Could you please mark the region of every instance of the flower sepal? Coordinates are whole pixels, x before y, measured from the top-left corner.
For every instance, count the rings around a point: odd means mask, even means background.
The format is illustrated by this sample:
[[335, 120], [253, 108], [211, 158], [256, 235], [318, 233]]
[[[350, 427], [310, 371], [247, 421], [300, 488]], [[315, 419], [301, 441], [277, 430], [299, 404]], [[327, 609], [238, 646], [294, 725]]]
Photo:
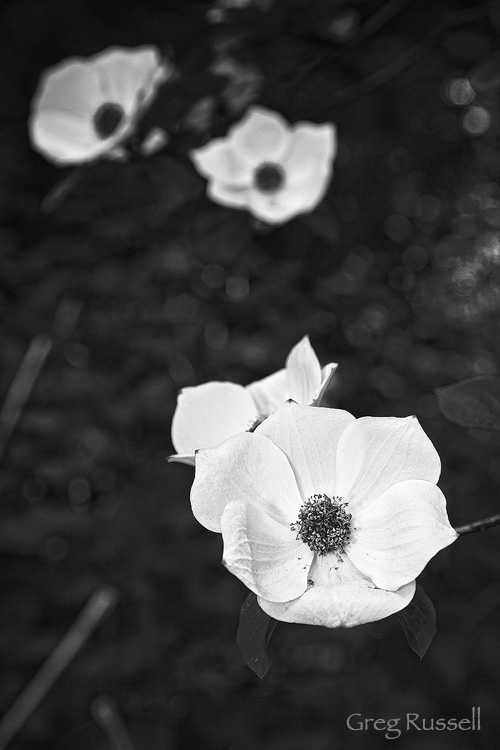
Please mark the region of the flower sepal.
[[172, 463], [178, 463], [188, 465], [194, 467], [195, 465], [195, 454], [173, 454], [167, 457], [167, 462]]

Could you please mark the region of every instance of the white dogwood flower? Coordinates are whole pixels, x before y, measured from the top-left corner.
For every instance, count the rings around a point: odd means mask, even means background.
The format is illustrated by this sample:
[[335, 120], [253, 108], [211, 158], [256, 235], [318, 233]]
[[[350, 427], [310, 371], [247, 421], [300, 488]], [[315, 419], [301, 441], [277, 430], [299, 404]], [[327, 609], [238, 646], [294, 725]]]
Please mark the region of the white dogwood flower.
[[336, 149], [336, 128], [331, 122], [319, 125], [308, 122], [300, 122], [292, 126], [279, 114], [259, 106], [251, 106], [240, 122], [230, 128], [226, 136], [222, 138], [216, 138], [201, 148], [193, 150], [190, 155], [197, 169], [208, 181], [207, 193], [214, 201], [223, 205], [238, 208], [245, 208], [257, 218], [270, 224], [280, 224], [299, 214], [311, 211], [322, 199], [330, 181]]
[[223, 564], [258, 596], [259, 605], [269, 615], [278, 620], [344, 628], [378, 620], [404, 608], [414, 596], [416, 578], [436, 552], [452, 543], [458, 535], [448, 521], [445, 497], [436, 485], [440, 472], [440, 457], [415, 418], [367, 417], [356, 419], [348, 412], [337, 409], [303, 407], [289, 401], [251, 433], [237, 434], [218, 446], [198, 451], [191, 499], [194, 516], [208, 529], [222, 533], [224, 545]]
[[43, 72], [32, 102], [29, 123], [29, 131], [33, 146], [47, 158], [59, 165], [89, 162], [105, 155], [112, 155], [117, 146], [133, 131], [138, 115], [152, 99], [159, 85], [169, 77], [169, 66], [162, 61], [158, 50], [151, 46], [142, 46], [131, 49], [113, 47], [89, 58], [72, 57]]
[[290, 351], [284, 368], [261, 380], [252, 383], [245, 387], [231, 382], [211, 382], [181, 389], [172, 422], [172, 442], [177, 453], [168, 460], [194, 465], [194, 454], [196, 450], [217, 445], [232, 435], [249, 430], [276, 410], [289, 398], [305, 406], [320, 398], [337, 367], [337, 363], [331, 363], [322, 368], [307, 335]]

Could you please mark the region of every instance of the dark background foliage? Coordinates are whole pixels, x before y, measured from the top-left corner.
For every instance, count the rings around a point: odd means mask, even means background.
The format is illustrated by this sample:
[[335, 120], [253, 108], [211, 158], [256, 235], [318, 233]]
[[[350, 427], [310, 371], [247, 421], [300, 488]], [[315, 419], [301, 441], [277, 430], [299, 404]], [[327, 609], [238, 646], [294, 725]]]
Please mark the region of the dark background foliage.
[[[103, 694], [111, 698], [136, 750], [332, 750], [337, 747], [376, 748], [388, 742], [380, 731], [350, 732], [345, 725], [350, 713], [389, 718], [412, 712], [428, 717], [468, 717], [472, 706], [482, 706], [482, 732], [404, 732], [395, 743], [404, 748], [491, 748], [498, 733], [500, 641], [499, 529], [465, 537], [432, 560], [420, 579], [438, 610], [438, 634], [422, 663], [409, 649], [396, 617], [347, 631], [278, 624], [269, 649], [274, 664], [262, 683], [243, 663], [234, 639], [245, 588], [220, 565], [221, 539], [196, 524], [188, 506], [192, 468], [165, 463], [171, 449], [170, 426], [178, 388], [214, 379], [247, 383], [281, 367], [290, 348], [307, 332], [322, 362], [341, 363], [328, 400], [358, 415], [417, 415], [443, 459], [442, 484], [454, 525], [497, 512], [500, 471], [498, 436], [453, 425], [439, 414], [433, 389], [476, 375], [497, 375], [500, 350], [500, 204], [496, 68], [471, 102], [464, 104], [452, 84], [483, 64], [500, 46], [498, 4], [433, 0], [276, 1], [271, 8], [232, 10], [207, 22], [208, 3], [69, 0], [19, 0], [5, 4], [1, 19], [0, 136], [0, 389], [4, 398], [32, 341], [52, 346], [5, 450], [0, 475], [0, 711], [7, 711], [100, 584], [116, 587], [118, 602], [30, 717], [11, 746], [21, 750], [128, 749], [100, 729], [90, 709]], [[105, 162], [89, 169], [52, 211], [41, 211], [42, 201], [71, 170], [58, 170], [30, 148], [26, 123], [40, 71], [71, 55], [91, 55], [111, 45], [157, 44], [174, 60], [179, 76], [166, 86], [142, 127], [159, 121], [170, 131], [170, 143], [160, 153], [125, 164]], [[340, 139], [334, 179], [321, 207], [272, 231], [245, 214], [210, 203], [186, 153], [239, 119], [237, 93], [247, 104], [254, 99], [292, 120], [335, 121]], [[211, 63], [226, 52], [253, 71], [253, 88], [226, 92], [227, 80], [210, 72]]]

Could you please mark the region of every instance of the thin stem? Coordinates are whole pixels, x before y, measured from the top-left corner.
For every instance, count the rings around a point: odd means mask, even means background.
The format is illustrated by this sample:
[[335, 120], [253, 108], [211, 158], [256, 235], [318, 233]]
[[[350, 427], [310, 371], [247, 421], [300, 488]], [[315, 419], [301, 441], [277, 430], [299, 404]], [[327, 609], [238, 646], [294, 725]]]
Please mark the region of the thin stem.
[[335, 96], [339, 99], [355, 98], [366, 94], [390, 81], [417, 61], [434, 47], [445, 32], [452, 28], [472, 21], [479, 20], [489, 13], [489, 4], [485, 3], [477, 7], [451, 13], [443, 22], [429, 33], [421, 42], [410, 48], [404, 53], [386, 66], [376, 71], [359, 82], [342, 90]]
[[6, 713], [0, 723], [0, 750], [4, 750], [42, 700], [61, 674], [85, 643], [101, 620], [117, 602], [119, 596], [115, 588], [104, 586], [96, 591], [91, 597], [71, 627], [11, 707]]
[[100, 696], [93, 701], [91, 708], [91, 712], [94, 718], [106, 735], [111, 746], [112, 750], [134, 750], [134, 745], [127, 729], [117, 710], [115, 703], [107, 696]]
[[0, 459], [2, 458], [8, 443], [14, 431], [46, 360], [54, 345], [64, 341], [70, 336], [82, 309], [82, 303], [66, 296], [60, 302], [56, 311], [51, 334], [39, 334], [33, 338], [13, 379], [0, 411]]
[[386, 3], [363, 23], [356, 35], [344, 46], [349, 47], [357, 45], [365, 39], [372, 35], [391, 20], [396, 15], [401, 12], [408, 3], [414, 0], [390, 0]]
[[[333, 92], [334, 98], [339, 101], [357, 98], [366, 94], [383, 85], [398, 75], [417, 61], [434, 47], [445, 33], [452, 28], [471, 22], [480, 20], [489, 14], [490, 3], [484, 3], [475, 7], [450, 13], [445, 19], [417, 44], [411, 47], [400, 56], [385, 66], [359, 81], [337, 92]], [[381, 18], [377, 19], [378, 13], [366, 22], [359, 32], [345, 47], [350, 47], [361, 41], [372, 33], [370, 27], [373, 23], [373, 31], [382, 19], [382, 11], [394, 14], [397, 10], [398, 3], [394, 0], [394, 3], [390, 2], [387, 8], [380, 11]], [[319, 58], [302, 67], [300, 84], [304, 85], [309, 76], [324, 65], [324, 58]], [[342, 50], [335, 52], [331, 57], [331, 61], [335, 61]]]
[[56, 210], [70, 193], [79, 185], [85, 173], [85, 169], [81, 166], [77, 166], [65, 177], [52, 188], [42, 201], [41, 206], [41, 211], [45, 213], [50, 213]]
[[45, 361], [52, 348], [52, 339], [46, 334], [41, 334], [32, 339], [30, 344], [8, 391], [0, 412], [0, 458], [2, 457], [11, 435], [14, 430]]
[[455, 531], [461, 535], [480, 531], [495, 526], [500, 525], [500, 513], [492, 516], [457, 527], [455, 527]]

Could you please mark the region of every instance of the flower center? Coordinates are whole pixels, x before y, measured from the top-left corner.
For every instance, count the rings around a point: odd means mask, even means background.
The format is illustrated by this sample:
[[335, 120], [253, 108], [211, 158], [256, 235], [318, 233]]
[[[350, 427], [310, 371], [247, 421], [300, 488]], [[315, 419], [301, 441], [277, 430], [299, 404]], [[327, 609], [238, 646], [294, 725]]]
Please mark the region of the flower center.
[[351, 534], [351, 522], [352, 516], [345, 511], [347, 503], [341, 503], [342, 497], [331, 498], [324, 494], [316, 494], [309, 498], [300, 508], [298, 520], [290, 525], [291, 529], [297, 532], [297, 539], [301, 539], [314, 552], [319, 555], [325, 555], [329, 553], [336, 553], [339, 560], [349, 542]]
[[93, 126], [99, 138], [106, 139], [114, 133], [121, 122], [125, 114], [123, 109], [120, 105], [112, 103], [105, 103], [98, 108], [93, 117]]
[[257, 189], [265, 193], [273, 193], [278, 191], [284, 183], [285, 175], [284, 171], [280, 165], [273, 163], [263, 163], [254, 171], [254, 184]]

